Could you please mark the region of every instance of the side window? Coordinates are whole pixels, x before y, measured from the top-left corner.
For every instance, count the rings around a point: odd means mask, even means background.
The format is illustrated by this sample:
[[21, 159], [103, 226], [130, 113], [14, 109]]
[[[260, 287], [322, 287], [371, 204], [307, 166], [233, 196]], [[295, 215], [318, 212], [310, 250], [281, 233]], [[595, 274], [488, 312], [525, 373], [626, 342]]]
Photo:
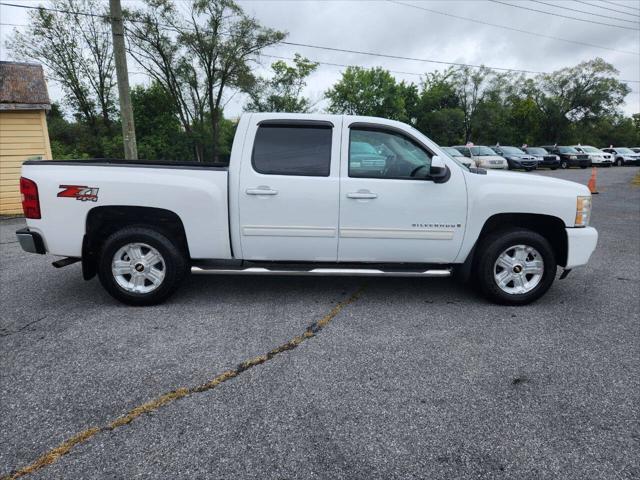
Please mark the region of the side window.
[[358, 128], [351, 128], [350, 133], [349, 162], [349, 177], [404, 179], [418, 179], [427, 177], [430, 173], [431, 155], [415, 142], [406, 136], [395, 132], [374, 129]]
[[310, 176], [329, 176], [330, 170], [332, 135], [332, 128], [328, 126], [261, 125], [258, 129], [255, 139], [252, 158], [252, 164], [255, 171], [264, 174]]

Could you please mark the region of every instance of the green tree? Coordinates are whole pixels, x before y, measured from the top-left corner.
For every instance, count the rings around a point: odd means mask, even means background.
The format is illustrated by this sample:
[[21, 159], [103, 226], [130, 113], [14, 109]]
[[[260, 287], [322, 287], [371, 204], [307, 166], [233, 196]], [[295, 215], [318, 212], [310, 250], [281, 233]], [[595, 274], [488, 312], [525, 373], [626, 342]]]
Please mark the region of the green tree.
[[463, 113], [464, 135], [465, 142], [471, 140], [475, 114], [479, 104], [483, 101], [486, 87], [491, 74], [490, 70], [484, 67], [479, 68], [465, 67], [461, 67], [453, 71], [452, 78], [460, 104], [460, 107]]
[[157, 82], [153, 82], [149, 87], [137, 86], [132, 90], [131, 95], [137, 133], [138, 149], [140, 158], [159, 160], [193, 160], [192, 140], [181, 127], [177, 112], [170, 96]]
[[208, 123], [213, 145], [209, 159], [218, 161], [218, 146], [220, 130], [219, 120], [222, 116], [225, 94], [230, 90], [248, 90], [255, 81], [250, 65], [265, 47], [278, 43], [285, 37], [285, 33], [262, 26], [257, 20], [249, 16], [232, 0], [194, 0], [187, 6], [189, 13], [184, 17], [176, 7], [172, 0], [145, 0], [145, 8], [129, 13], [130, 22], [127, 30], [130, 43], [130, 52], [140, 67], [162, 86], [171, 97], [184, 129], [191, 134], [196, 141], [196, 157], [203, 161], [203, 144], [198, 141]]
[[416, 118], [415, 127], [441, 145], [454, 145], [462, 142], [464, 137], [464, 114], [460, 107], [460, 103], [451, 78], [453, 70], [449, 69], [444, 72], [437, 72], [427, 73], [421, 85], [418, 104], [415, 112]]
[[368, 69], [357, 67], [347, 67], [339, 82], [324, 93], [330, 103], [328, 109], [331, 113], [342, 113], [356, 115], [383, 117], [407, 122], [411, 122], [411, 110], [417, 103], [417, 88], [414, 84], [397, 83], [394, 77], [386, 70], [379, 67]]
[[319, 64], [299, 55], [295, 54], [293, 67], [281, 60], [272, 63], [271, 68], [273, 72], [273, 77], [269, 79], [259, 79], [248, 92], [250, 100], [244, 109], [249, 111], [266, 112], [298, 112], [302, 113], [310, 111], [311, 103], [309, 99], [301, 96], [302, 91], [306, 84], [307, 77], [314, 72]]
[[626, 97], [630, 92], [630, 88], [624, 83], [614, 77], [619, 73], [613, 66], [600, 58], [583, 62], [575, 66], [562, 69], [549, 74], [540, 75], [533, 81], [529, 83], [529, 96], [535, 101], [543, 116], [542, 127], [542, 135], [549, 141], [560, 141], [571, 134], [572, 126], [580, 123], [585, 126], [607, 116], [615, 114]]
[[52, 0], [48, 6], [58, 11], [41, 9], [31, 10], [29, 14], [30, 24], [23, 33], [16, 29], [6, 43], [8, 50], [14, 58], [38, 62], [44, 65], [50, 77], [60, 84], [65, 95], [65, 104], [71, 108], [74, 115], [91, 127], [96, 135], [102, 134], [101, 126], [111, 129], [112, 119], [116, 112], [114, 92], [115, 80], [110, 28], [108, 20], [95, 16], [80, 15], [73, 12], [91, 12], [97, 14], [109, 15], [107, 9], [97, 0]]

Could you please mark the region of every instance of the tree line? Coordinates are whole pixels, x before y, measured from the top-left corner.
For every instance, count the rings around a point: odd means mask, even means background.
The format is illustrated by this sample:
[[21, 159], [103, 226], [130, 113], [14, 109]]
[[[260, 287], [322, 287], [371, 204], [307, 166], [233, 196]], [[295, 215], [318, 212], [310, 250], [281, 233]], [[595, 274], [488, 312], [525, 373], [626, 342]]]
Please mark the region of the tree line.
[[[337, 82], [325, 92], [322, 103], [314, 102], [303, 94], [309, 77], [320, 65], [297, 54], [292, 61], [273, 61], [268, 79], [254, 74], [264, 49], [285, 40], [287, 33], [262, 25], [232, 0], [194, 0], [179, 10], [173, 0], [144, 0], [140, 7], [125, 11], [126, 41], [132, 64], [128, 67], [134, 75], [142, 73], [152, 80], [149, 85], [132, 88], [132, 99], [140, 158], [221, 162], [229, 154], [236, 123], [224, 116], [225, 104], [238, 93], [247, 98], [244, 108], [248, 111], [305, 112], [320, 111], [385, 117], [409, 123], [443, 146], [471, 142], [478, 144], [507, 144], [580, 143], [598, 145], [640, 145], [640, 113], [625, 117], [620, 108], [631, 91], [612, 65], [598, 58], [547, 74], [527, 75], [512, 73], [498, 73], [488, 68], [454, 67], [424, 74], [418, 83], [399, 81], [385, 68], [347, 67]], [[123, 157], [117, 105], [114, 64], [108, 11], [100, 0], [52, 0], [46, 8], [31, 11], [29, 26], [22, 32], [16, 29], [5, 45], [14, 58], [43, 63], [49, 78], [59, 83], [65, 96], [60, 104], [54, 104], [49, 114], [49, 131], [54, 158]]]

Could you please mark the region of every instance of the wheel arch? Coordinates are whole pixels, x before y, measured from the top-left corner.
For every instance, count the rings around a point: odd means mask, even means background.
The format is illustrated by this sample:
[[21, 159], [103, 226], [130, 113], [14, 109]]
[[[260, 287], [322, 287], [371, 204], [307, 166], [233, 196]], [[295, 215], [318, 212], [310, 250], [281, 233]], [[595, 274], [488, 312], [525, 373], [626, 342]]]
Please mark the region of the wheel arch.
[[176, 213], [166, 209], [151, 207], [127, 206], [101, 206], [92, 208], [88, 213], [85, 224], [85, 232], [82, 244], [82, 263], [83, 279], [88, 280], [94, 277], [97, 272], [97, 260], [102, 244], [107, 237], [122, 228], [137, 225], [149, 227], [159, 230], [173, 240], [178, 247], [182, 249], [188, 259], [190, 258], [185, 229], [182, 221]]
[[501, 213], [491, 216], [486, 220], [476, 241], [465, 261], [459, 270], [465, 278], [469, 278], [481, 244], [488, 234], [501, 230], [516, 228], [525, 228], [534, 231], [547, 239], [551, 245], [558, 265], [565, 266], [567, 261], [568, 253], [568, 241], [565, 224], [562, 219], [551, 215], [524, 213]]

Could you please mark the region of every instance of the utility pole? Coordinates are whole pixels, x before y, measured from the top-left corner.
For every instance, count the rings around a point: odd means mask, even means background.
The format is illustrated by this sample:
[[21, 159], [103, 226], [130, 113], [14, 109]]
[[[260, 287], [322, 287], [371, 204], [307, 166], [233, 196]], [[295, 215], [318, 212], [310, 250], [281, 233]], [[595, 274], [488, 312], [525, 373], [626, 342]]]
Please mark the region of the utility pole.
[[109, 0], [114, 56], [116, 68], [117, 79], [123, 136], [125, 159], [134, 160], [138, 159], [133, 112], [130, 93], [124, 36], [124, 32], [121, 3], [120, 0]]

